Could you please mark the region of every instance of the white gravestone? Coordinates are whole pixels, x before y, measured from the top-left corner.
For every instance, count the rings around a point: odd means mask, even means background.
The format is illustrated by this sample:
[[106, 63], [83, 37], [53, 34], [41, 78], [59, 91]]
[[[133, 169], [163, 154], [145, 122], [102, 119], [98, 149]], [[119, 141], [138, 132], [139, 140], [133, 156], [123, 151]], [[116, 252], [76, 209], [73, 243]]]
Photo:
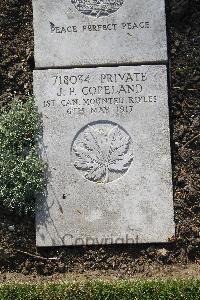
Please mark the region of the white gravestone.
[[51, 246], [97, 244], [136, 243], [167, 242], [174, 234], [172, 185], [168, 104], [167, 73], [166, 66], [150, 66], [137, 66], [109, 67], [89, 69], [60, 69], [34, 71], [34, 92], [39, 110], [42, 114], [43, 126], [43, 135], [41, 143], [41, 153], [43, 158], [48, 164], [48, 174], [47, 193], [40, 200], [36, 219], [37, 231], [37, 246]]
[[35, 58], [36, 68], [43, 68], [85, 66], [120, 64], [124, 65], [126, 64], [155, 62], [167, 62], [167, 56], [166, 26], [165, 7], [165, 0], [159, 0], [79, 0], [33, 0], [34, 24], [35, 48]]

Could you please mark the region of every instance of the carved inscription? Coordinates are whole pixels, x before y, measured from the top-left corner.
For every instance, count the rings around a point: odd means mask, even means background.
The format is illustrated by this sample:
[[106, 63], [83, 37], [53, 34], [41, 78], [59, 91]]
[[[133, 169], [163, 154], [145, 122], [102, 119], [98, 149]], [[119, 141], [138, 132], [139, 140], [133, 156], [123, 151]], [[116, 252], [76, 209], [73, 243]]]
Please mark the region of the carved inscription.
[[117, 11], [123, 4], [124, 0], [71, 0], [72, 4], [74, 4], [74, 5], [78, 11], [86, 15], [98, 18], [99, 17], [104, 17], [109, 15]]
[[81, 172], [84, 177], [93, 182], [108, 183], [119, 178], [125, 174], [129, 168], [133, 159], [133, 154], [131, 148], [132, 141], [128, 133], [120, 126], [114, 123], [107, 121], [97, 121], [90, 124], [85, 127], [79, 132], [74, 141], [72, 147], [72, 158], [74, 166]]
[[50, 26], [50, 30], [51, 34], [71, 34], [78, 33], [95, 32], [101, 33], [102, 32], [107, 32], [120, 31], [126, 33], [130, 35], [134, 32], [138, 30], [148, 30], [151, 28], [150, 23], [151, 22], [147, 21], [141, 20], [143, 21], [128, 22], [124, 22], [119, 24], [117, 23], [94, 24], [87, 24], [80, 26], [73, 24], [75, 25], [68, 25], [54, 24], [53, 22], [49, 22]]
[[89, 115], [97, 116], [99, 114], [106, 116], [107, 115], [121, 115], [134, 113], [136, 105], [151, 105], [154, 107], [158, 100], [158, 95], [149, 88], [146, 91], [146, 86], [148, 86], [148, 72], [138, 72], [100, 73], [94, 76], [90, 73], [75, 73], [68, 76], [66, 71], [66, 75], [55, 75], [50, 78], [50, 85], [53, 87], [51, 97], [53, 98], [45, 100], [43, 105], [47, 109], [53, 109], [59, 107], [64, 110], [67, 116], [72, 117], [75, 115], [81, 115], [86, 117]]

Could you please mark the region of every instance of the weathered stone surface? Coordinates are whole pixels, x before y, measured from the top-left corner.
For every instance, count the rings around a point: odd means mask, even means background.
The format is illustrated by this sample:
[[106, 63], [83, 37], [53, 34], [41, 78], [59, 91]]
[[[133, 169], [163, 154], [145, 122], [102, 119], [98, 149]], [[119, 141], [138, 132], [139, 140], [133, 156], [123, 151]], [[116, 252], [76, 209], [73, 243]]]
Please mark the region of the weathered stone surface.
[[109, 67], [105, 68], [61, 70], [42, 70], [34, 71], [34, 92], [39, 110], [43, 117], [43, 137], [40, 144], [43, 158], [48, 162], [48, 180], [46, 196], [40, 201], [37, 216], [37, 246], [92, 244], [130, 243], [166, 242], [174, 233], [171, 168], [169, 122], [168, 113], [167, 72], [165, 66], [124, 66], [115, 68]]
[[35, 56], [36, 68], [45, 68], [60, 67], [123, 64], [147, 62], [163, 62], [167, 61], [166, 31], [165, 16], [165, 7], [164, 0], [118, 0], [113, 4], [109, 4], [110, 1], [100, 1], [96, 5], [94, 0], [87, 1], [71, 0], [33, 0], [34, 16], [35, 52]]

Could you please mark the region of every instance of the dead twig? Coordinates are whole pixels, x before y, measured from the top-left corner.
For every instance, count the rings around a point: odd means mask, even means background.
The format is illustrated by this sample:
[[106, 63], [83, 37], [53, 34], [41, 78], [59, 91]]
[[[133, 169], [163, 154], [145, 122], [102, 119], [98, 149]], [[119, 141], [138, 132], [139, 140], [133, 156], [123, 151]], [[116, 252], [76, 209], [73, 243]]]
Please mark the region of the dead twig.
[[183, 145], [181, 149], [183, 149], [187, 146], [192, 142], [197, 139], [200, 135], [200, 134], [197, 135], [193, 137], [193, 138]]
[[182, 90], [181, 89], [183, 88], [179, 87], [175, 87], [175, 86], [171, 88], [176, 89]]
[[48, 261], [48, 260], [52, 261], [54, 260], [58, 260], [60, 259], [56, 257], [54, 258], [49, 258], [43, 257], [39, 255], [30, 253], [25, 251], [19, 250], [15, 250], [16, 252], [29, 256], [39, 260]]

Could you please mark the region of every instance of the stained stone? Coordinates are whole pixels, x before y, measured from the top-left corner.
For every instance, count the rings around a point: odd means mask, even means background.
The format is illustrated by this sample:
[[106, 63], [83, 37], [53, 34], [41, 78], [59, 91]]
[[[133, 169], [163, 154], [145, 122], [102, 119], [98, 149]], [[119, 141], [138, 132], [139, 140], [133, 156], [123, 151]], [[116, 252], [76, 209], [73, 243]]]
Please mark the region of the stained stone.
[[166, 27], [165, 4], [165, 0], [124, 0], [108, 1], [102, 0], [98, 1], [94, 0], [33, 0], [34, 24], [35, 46], [35, 56], [36, 68], [68, 67], [73, 66], [92, 66], [97, 65], [128, 64], [150, 62], [167, 62], [167, 56]]
[[51, 246], [97, 244], [167, 242], [174, 234], [172, 187], [169, 122], [168, 107], [167, 74], [166, 67], [161, 65], [153, 66], [133, 66], [94, 68], [40, 70], [34, 71], [34, 92], [39, 112], [42, 114], [43, 131], [40, 143], [40, 151], [43, 158], [48, 163], [48, 174], [47, 191], [38, 201], [38, 208], [36, 220], [37, 230], [37, 246]]

